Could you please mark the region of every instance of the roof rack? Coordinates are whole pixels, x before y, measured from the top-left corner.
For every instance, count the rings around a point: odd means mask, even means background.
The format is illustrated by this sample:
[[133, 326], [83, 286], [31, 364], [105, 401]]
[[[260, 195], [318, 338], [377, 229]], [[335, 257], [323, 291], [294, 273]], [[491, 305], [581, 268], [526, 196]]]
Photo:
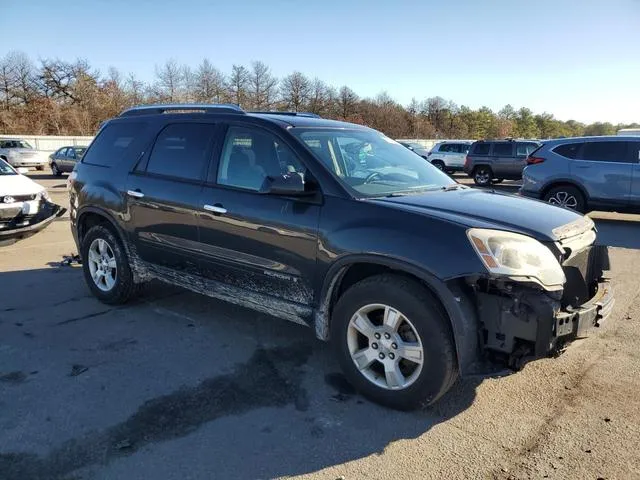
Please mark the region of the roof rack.
[[246, 113], [259, 114], [279, 115], [288, 116], [295, 116], [313, 118], [323, 118], [319, 115], [311, 112], [302, 112], [280, 111], [251, 111]]
[[162, 114], [172, 112], [183, 112], [222, 113], [244, 114], [245, 112], [239, 106], [232, 104], [159, 104], [136, 106], [123, 111], [119, 116], [131, 116], [157, 114]]

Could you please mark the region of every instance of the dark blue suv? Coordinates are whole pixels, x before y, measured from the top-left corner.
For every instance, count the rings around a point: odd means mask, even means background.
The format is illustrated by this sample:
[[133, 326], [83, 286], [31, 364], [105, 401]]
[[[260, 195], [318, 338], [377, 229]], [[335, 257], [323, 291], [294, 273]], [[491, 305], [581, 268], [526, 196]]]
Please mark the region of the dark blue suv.
[[518, 367], [525, 358], [543, 357], [607, 317], [614, 302], [603, 274], [608, 259], [606, 249], [594, 246], [595, 230], [591, 220], [573, 212], [522, 198], [462, 186], [412, 152], [374, 129], [306, 114], [282, 112], [248, 113], [229, 105], [158, 105], [130, 109], [104, 124], [69, 179], [72, 230], [82, 258], [85, 278], [92, 293], [105, 303], [120, 304], [133, 296], [141, 283], [153, 278], [311, 327], [319, 339], [333, 341], [337, 357], [350, 381], [369, 398], [398, 409], [433, 403], [449, 389], [458, 376], [478, 372], [479, 359], [491, 359]]

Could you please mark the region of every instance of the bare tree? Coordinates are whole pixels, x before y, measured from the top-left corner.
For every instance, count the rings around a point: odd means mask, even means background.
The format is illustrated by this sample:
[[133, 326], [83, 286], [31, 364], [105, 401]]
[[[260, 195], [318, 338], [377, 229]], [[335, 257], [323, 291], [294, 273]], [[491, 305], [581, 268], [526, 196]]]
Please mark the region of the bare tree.
[[234, 65], [232, 67], [232, 71], [228, 83], [230, 100], [239, 106], [243, 107], [247, 102], [249, 78], [249, 72], [244, 66]]
[[183, 67], [179, 66], [174, 59], [170, 59], [163, 65], [155, 68], [156, 80], [153, 91], [158, 101], [172, 103], [179, 102], [182, 98], [184, 82], [184, 71]]
[[297, 112], [302, 110], [308, 101], [310, 92], [310, 81], [301, 73], [296, 71], [283, 79], [281, 86], [281, 98], [287, 109]]
[[314, 78], [310, 85], [310, 89], [308, 107], [309, 111], [320, 115], [324, 115], [328, 112], [329, 94], [328, 87], [323, 81], [318, 78]]
[[272, 107], [277, 95], [278, 80], [271, 74], [270, 68], [262, 62], [258, 61], [254, 61], [249, 75], [248, 86], [248, 103], [251, 109], [260, 110], [267, 110]]
[[205, 58], [196, 70], [194, 81], [194, 93], [195, 101], [205, 103], [222, 103], [226, 101], [225, 78], [223, 74], [218, 70]]
[[133, 73], [129, 74], [129, 75], [124, 83], [124, 92], [130, 105], [137, 105], [141, 104], [145, 102], [145, 84], [141, 81], [137, 79]]
[[350, 118], [356, 114], [357, 110], [356, 106], [359, 99], [357, 95], [348, 86], [344, 86], [340, 88], [338, 96], [339, 114], [341, 118], [346, 120]]

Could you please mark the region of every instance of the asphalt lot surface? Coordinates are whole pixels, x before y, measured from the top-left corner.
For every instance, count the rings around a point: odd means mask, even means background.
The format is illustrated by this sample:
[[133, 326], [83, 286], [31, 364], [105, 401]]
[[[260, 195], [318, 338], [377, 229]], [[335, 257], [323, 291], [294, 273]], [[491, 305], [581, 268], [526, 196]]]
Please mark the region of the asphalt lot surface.
[[[311, 330], [158, 283], [149, 284], [140, 299], [124, 307], [108, 307], [91, 297], [77, 265], [61, 266], [64, 256], [75, 252], [66, 215], [36, 236], [0, 250], [0, 479], [243, 479], [293, 477], [316, 479], [480, 478], [625, 479], [640, 478], [640, 282], [640, 216], [595, 214], [601, 242], [611, 245], [612, 274], [617, 304], [609, 322], [588, 338], [574, 342], [560, 357], [530, 363], [520, 373], [494, 378], [473, 378], [460, 381], [434, 408], [403, 414], [379, 407], [359, 397], [344, 381], [328, 346], [316, 340]], [[34, 172], [31, 176], [47, 187], [54, 200], [66, 206], [65, 180]], [[507, 182], [499, 188], [510, 191], [518, 188]]]

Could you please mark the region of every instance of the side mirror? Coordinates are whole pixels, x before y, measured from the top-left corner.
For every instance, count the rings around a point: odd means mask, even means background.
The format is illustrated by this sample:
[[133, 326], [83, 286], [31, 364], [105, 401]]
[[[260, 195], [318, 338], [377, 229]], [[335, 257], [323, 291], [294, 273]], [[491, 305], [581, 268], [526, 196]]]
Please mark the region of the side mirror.
[[28, 168], [24, 167], [19, 167], [16, 169], [18, 173], [23, 175], [28, 174], [29, 170]]
[[313, 194], [316, 192], [310, 192], [305, 190], [305, 185], [303, 177], [300, 173], [293, 172], [275, 177], [267, 177], [264, 182], [260, 190], [260, 193], [288, 196], [304, 196]]

